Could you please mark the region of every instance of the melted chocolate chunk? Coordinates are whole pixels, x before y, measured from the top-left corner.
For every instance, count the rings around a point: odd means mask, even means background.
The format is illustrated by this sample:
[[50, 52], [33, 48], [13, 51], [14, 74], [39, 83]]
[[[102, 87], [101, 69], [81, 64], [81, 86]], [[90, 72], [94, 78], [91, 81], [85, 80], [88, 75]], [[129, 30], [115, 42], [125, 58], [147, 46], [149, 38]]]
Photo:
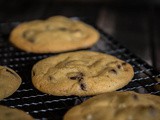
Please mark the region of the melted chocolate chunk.
[[48, 76], [48, 79], [51, 80], [53, 79], [52, 76]]
[[126, 65], [128, 63], [124, 62], [123, 61], [122, 65]]
[[27, 38], [28, 36], [28, 31], [24, 31], [23, 36], [23, 38]]
[[134, 100], [138, 100], [138, 96], [134, 94], [133, 97]]
[[63, 28], [59, 28], [59, 30], [63, 31], [67, 31], [67, 28], [61, 27]]
[[75, 29], [77, 30], [73, 30], [73, 32], [81, 32], [81, 30], [79, 29]]
[[27, 40], [32, 43], [36, 42], [35, 41], [35, 39], [33, 38], [28, 38]]
[[70, 77], [69, 78], [69, 79], [74, 80], [82, 81], [80, 80], [82, 80], [84, 75], [82, 74], [84, 73], [78, 73], [77, 75]]
[[121, 69], [121, 65], [117, 65], [117, 68], [120, 69]]
[[35, 71], [32, 71], [32, 76], [35, 76]]
[[80, 87], [83, 91], [87, 91], [86, 88], [86, 84], [84, 83], [80, 83]]

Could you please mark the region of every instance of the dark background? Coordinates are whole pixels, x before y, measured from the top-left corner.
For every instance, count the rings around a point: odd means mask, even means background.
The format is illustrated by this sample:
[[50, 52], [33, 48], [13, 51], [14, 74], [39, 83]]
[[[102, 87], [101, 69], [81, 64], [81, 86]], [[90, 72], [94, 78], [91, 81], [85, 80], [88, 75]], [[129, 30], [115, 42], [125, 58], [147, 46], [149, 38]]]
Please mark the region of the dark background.
[[160, 54], [159, 56], [160, 48], [160, 0], [11, 0], [0, 0], [0, 23], [8, 22], [25, 21], [36, 19], [44, 19], [51, 16], [56, 15], [64, 15], [70, 17], [75, 17], [75, 16], [87, 19], [90, 23], [94, 23], [105, 31], [112, 35], [118, 41], [128, 48], [134, 53], [151, 65], [160, 70]]

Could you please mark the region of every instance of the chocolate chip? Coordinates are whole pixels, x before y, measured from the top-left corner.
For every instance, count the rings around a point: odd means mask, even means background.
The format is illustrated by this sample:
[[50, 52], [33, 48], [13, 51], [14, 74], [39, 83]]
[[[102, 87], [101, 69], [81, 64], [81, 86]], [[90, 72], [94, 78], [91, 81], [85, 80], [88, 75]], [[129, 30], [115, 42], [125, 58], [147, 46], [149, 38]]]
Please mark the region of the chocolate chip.
[[32, 43], [36, 42], [35, 41], [35, 39], [33, 38], [28, 38], [27, 40]]
[[84, 83], [80, 83], [80, 87], [83, 91], [87, 91], [86, 88], [86, 84]]
[[115, 69], [110, 69], [112, 70], [108, 71], [114, 74], [117, 74], [117, 71]]
[[122, 65], [126, 65], [128, 63], [124, 62], [123, 61]]
[[69, 77], [69, 79], [74, 80], [76, 80], [81, 81], [83, 78], [84, 74], [82, 73], [78, 73], [74, 76]]
[[138, 96], [135, 94], [133, 94], [133, 98], [134, 100], [138, 100]]
[[24, 31], [23, 36], [23, 38], [27, 38], [28, 36], [28, 31]]
[[67, 28], [62, 27], [60, 28], [58, 29], [62, 31], [67, 31]]
[[32, 76], [35, 76], [35, 71], [32, 71]]
[[48, 79], [51, 80], [53, 79], [52, 76], [48, 76]]
[[75, 30], [72, 31], [74, 32], [81, 32], [81, 30], [77, 29]]
[[121, 65], [117, 65], [117, 68], [120, 69], [121, 69]]

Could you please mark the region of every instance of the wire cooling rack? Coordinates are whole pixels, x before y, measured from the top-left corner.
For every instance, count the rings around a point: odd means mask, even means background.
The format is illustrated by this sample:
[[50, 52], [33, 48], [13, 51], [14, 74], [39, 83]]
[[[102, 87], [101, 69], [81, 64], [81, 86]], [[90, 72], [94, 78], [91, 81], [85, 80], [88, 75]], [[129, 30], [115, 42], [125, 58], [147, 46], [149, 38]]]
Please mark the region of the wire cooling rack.
[[[25, 111], [31, 115], [36, 119], [44, 120], [49, 119], [58, 120], [62, 120], [63, 116], [67, 110], [76, 105], [84, 101], [88, 97], [69, 96], [71, 97], [60, 97], [48, 95], [40, 92], [33, 87], [31, 80], [31, 70], [33, 65], [38, 61], [44, 58], [51, 56], [56, 54], [34, 54], [25, 52], [18, 49], [13, 46], [9, 41], [9, 35], [11, 30], [19, 23], [1, 23], [0, 26], [0, 61], [1, 65], [7, 66], [15, 70], [22, 78], [23, 82], [18, 90], [11, 96], [7, 98], [0, 101], [0, 104], [8, 106], [17, 108]], [[134, 77], [130, 83], [126, 86], [119, 90], [121, 91], [135, 91], [141, 93], [149, 93], [157, 95], [160, 95], [160, 73], [129, 51], [129, 50], [121, 45], [117, 42], [110, 36], [104, 33], [103, 31], [99, 30], [101, 37], [98, 43], [92, 47], [87, 50], [96, 51], [113, 55], [129, 63], [133, 66], [134, 70]]]

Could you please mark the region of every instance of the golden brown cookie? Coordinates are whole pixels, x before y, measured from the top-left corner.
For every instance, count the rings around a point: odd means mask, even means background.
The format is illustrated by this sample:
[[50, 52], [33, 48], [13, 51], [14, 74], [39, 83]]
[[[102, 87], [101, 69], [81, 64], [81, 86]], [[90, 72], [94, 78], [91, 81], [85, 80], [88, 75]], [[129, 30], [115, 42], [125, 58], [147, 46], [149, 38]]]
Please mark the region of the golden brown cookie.
[[0, 99], [6, 98], [7, 97], [13, 94], [19, 87], [21, 83], [21, 79], [20, 77], [16, 72], [9, 68], [8, 67], [0, 66]]
[[67, 18], [63, 16], [57, 16], [49, 18], [46, 20], [35, 20], [30, 22], [26, 22], [19, 25], [12, 31], [10, 36], [10, 40], [13, 44], [19, 48], [28, 52], [39, 53], [52, 53], [66, 51], [79, 49], [83, 48], [87, 48], [91, 46], [97, 42], [99, 38], [99, 33], [92, 27], [78, 20], [75, 20]]
[[0, 120], [34, 120], [32, 117], [23, 111], [15, 108], [12, 108], [0, 105]]
[[93, 95], [102, 93], [116, 90], [123, 87], [124, 86], [130, 82], [134, 74], [133, 69], [131, 65], [117, 58], [110, 55], [100, 53], [96, 52], [86, 51], [77, 51], [79, 52], [74, 52], [66, 53], [51, 57], [42, 60], [33, 66], [32, 71], [32, 81], [34, 86], [39, 90], [45, 93], [46, 93], [53, 95], [62, 96], [79, 95], [77, 96]]
[[140, 94], [133, 92], [111, 92], [103, 94], [94, 97], [87, 100], [81, 104], [72, 108], [65, 114], [64, 119], [65, 120], [160, 120], [160, 97], [148, 94]]

